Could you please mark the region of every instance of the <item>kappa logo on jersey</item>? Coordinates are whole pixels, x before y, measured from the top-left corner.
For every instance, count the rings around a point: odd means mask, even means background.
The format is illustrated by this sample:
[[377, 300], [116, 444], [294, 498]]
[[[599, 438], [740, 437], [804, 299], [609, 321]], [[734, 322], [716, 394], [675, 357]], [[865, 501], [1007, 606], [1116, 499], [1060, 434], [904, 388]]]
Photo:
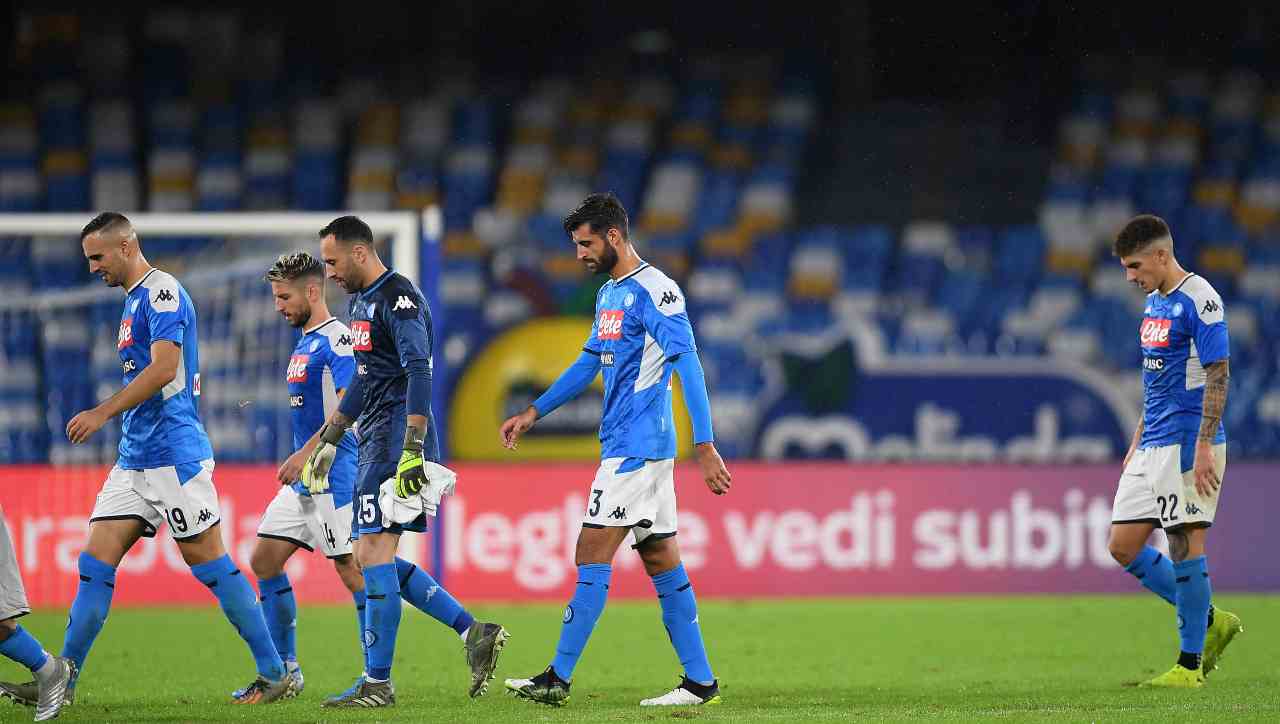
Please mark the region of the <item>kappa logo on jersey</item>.
[[366, 320], [356, 320], [352, 322], [351, 328], [353, 349], [359, 351], [372, 351], [370, 322]]
[[1198, 515], [1201, 511], [1195, 503], [1187, 502], [1185, 508], [1185, 513], [1188, 515]]
[[1169, 347], [1171, 320], [1167, 319], [1145, 318], [1140, 329], [1140, 344], [1145, 347]]
[[404, 319], [413, 319], [417, 317], [418, 313], [418, 308], [409, 295], [400, 295], [392, 306], [391, 311], [397, 318]]
[[155, 300], [157, 302], [171, 302], [175, 301], [175, 297], [169, 289], [161, 289], [157, 294]]
[[1207, 299], [1200, 314], [1207, 314], [1219, 311], [1221, 310], [1221, 306], [1213, 299]]
[[213, 517], [211, 513], [208, 509], [202, 509], [197, 517], [197, 523], [203, 523], [209, 521]]
[[671, 291], [665, 291], [660, 300], [658, 306], [663, 306], [669, 303], [674, 303], [679, 301], [679, 297]]
[[346, 347], [352, 345], [352, 340], [349, 334], [343, 334], [339, 337], [338, 344], [339, 347]]
[[623, 310], [606, 310], [601, 312], [598, 323], [597, 334], [598, 339], [603, 340], [617, 340], [621, 339], [622, 325], [624, 314]]
[[121, 321], [118, 333], [118, 350], [122, 350], [126, 347], [133, 345], [132, 324], [132, 318], [126, 318]]
[[622, 520], [626, 518], [626, 511], [625, 507], [616, 507], [609, 515], [609, 517], [615, 519]]
[[287, 382], [294, 383], [298, 383], [305, 382], [307, 378], [307, 366], [309, 359], [309, 355], [303, 354], [296, 354], [291, 356], [287, 371]]

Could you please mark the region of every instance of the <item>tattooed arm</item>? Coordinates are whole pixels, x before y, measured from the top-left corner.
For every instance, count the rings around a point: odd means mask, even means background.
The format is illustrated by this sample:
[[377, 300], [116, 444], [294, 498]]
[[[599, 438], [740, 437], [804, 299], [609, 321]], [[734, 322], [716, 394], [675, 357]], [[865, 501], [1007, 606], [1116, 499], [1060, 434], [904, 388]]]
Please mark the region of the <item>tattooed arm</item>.
[[1213, 442], [1224, 412], [1227, 395], [1229, 375], [1229, 363], [1226, 358], [1208, 365], [1205, 369], [1206, 379], [1203, 395], [1201, 424], [1197, 439], [1193, 468], [1197, 492], [1202, 496], [1211, 497], [1217, 490], [1221, 482], [1215, 472], [1213, 449]]

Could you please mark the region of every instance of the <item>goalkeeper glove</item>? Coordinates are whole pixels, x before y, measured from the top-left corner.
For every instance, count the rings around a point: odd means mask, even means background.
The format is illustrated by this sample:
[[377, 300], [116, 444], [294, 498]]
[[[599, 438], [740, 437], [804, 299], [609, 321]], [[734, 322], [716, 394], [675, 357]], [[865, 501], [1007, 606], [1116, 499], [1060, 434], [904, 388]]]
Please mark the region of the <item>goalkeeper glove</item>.
[[423, 432], [414, 426], [409, 426], [406, 431], [403, 450], [397, 469], [395, 489], [396, 495], [401, 498], [406, 498], [418, 494], [427, 483], [423, 462]]
[[302, 471], [302, 480], [312, 494], [319, 494], [324, 492], [328, 486], [327, 477], [337, 452], [337, 446], [345, 432], [344, 428], [331, 423], [326, 423], [321, 431], [319, 443], [305, 464]]

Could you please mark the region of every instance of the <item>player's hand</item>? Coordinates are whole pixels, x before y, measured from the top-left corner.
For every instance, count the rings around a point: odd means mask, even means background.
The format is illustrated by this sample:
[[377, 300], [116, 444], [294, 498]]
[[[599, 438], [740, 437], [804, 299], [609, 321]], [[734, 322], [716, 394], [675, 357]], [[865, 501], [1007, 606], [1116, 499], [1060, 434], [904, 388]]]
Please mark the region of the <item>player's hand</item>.
[[704, 480], [711, 492], [717, 495], [722, 495], [728, 492], [731, 487], [731, 476], [713, 443], [708, 442], [695, 445], [695, 456], [704, 476]]
[[521, 435], [533, 427], [537, 419], [537, 410], [531, 405], [524, 411], [507, 419], [500, 428], [500, 434], [504, 447], [512, 450], [516, 448]]
[[337, 446], [345, 432], [342, 428], [331, 423], [326, 423], [321, 432], [319, 443], [305, 463], [301, 472], [301, 478], [312, 494], [319, 494], [324, 492], [328, 485], [327, 477], [337, 452]]
[[1215, 461], [1212, 446], [1209, 442], [1197, 442], [1194, 458], [1193, 469], [1196, 491], [1203, 498], [1212, 498], [1217, 492], [1221, 483], [1215, 471]]
[[397, 497], [406, 498], [418, 494], [427, 483], [423, 462], [423, 433], [412, 426], [408, 426], [403, 451], [397, 468], [395, 490]]
[[305, 465], [310, 458], [310, 454], [305, 454], [302, 450], [298, 450], [289, 456], [280, 466], [277, 473], [277, 478], [281, 485], [287, 485], [301, 479], [303, 469]]
[[96, 408], [82, 411], [71, 419], [66, 426], [66, 435], [69, 441], [74, 444], [80, 444], [86, 442], [89, 438], [106, 424], [108, 417]]

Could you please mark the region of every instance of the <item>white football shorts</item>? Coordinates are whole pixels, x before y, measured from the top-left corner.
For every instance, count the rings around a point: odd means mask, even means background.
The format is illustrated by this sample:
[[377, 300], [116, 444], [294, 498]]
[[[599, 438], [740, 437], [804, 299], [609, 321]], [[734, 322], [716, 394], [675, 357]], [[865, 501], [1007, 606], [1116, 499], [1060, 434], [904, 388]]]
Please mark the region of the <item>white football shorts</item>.
[[212, 477], [214, 460], [207, 459], [199, 462], [141, 470], [128, 470], [113, 466], [97, 498], [89, 521], [137, 519], [144, 524], [144, 537], [154, 537], [161, 523], [168, 522], [174, 540], [181, 540], [196, 536], [219, 522], [220, 511]]
[[583, 522], [583, 527], [631, 527], [635, 548], [650, 538], [655, 540], [676, 535], [677, 527], [676, 500], [674, 486], [674, 458], [658, 460], [645, 460], [640, 467], [623, 472], [617, 471], [629, 459], [618, 457], [601, 460], [587, 502], [587, 510]]
[[341, 507], [335, 507], [333, 494], [303, 495], [288, 485], [282, 485], [262, 516], [257, 535], [263, 538], [283, 540], [294, 544], [310, 552], [319, 549], [326, 557], [333, 558], [351, 554], [352, 507], [350, 503]]
[[[1149, 522], [1168, 530], [1189, 524], [1213, 524], [1222, 488], [1207, 498], [1197, 493], [1190, 457], [1184, 463], [1182, 445], [1176, 444], [1135, 450], [1119, 481], [1112, 512], [1113, 523]], [[1226, 464], [1226, 444], [1213, 445], [1216, 476], [1222, 482]]]
[[12, 619], [30, 613], [30, 608], [26, 595], [16, 554], [2, 509], [0, 509], [0, 620]]

